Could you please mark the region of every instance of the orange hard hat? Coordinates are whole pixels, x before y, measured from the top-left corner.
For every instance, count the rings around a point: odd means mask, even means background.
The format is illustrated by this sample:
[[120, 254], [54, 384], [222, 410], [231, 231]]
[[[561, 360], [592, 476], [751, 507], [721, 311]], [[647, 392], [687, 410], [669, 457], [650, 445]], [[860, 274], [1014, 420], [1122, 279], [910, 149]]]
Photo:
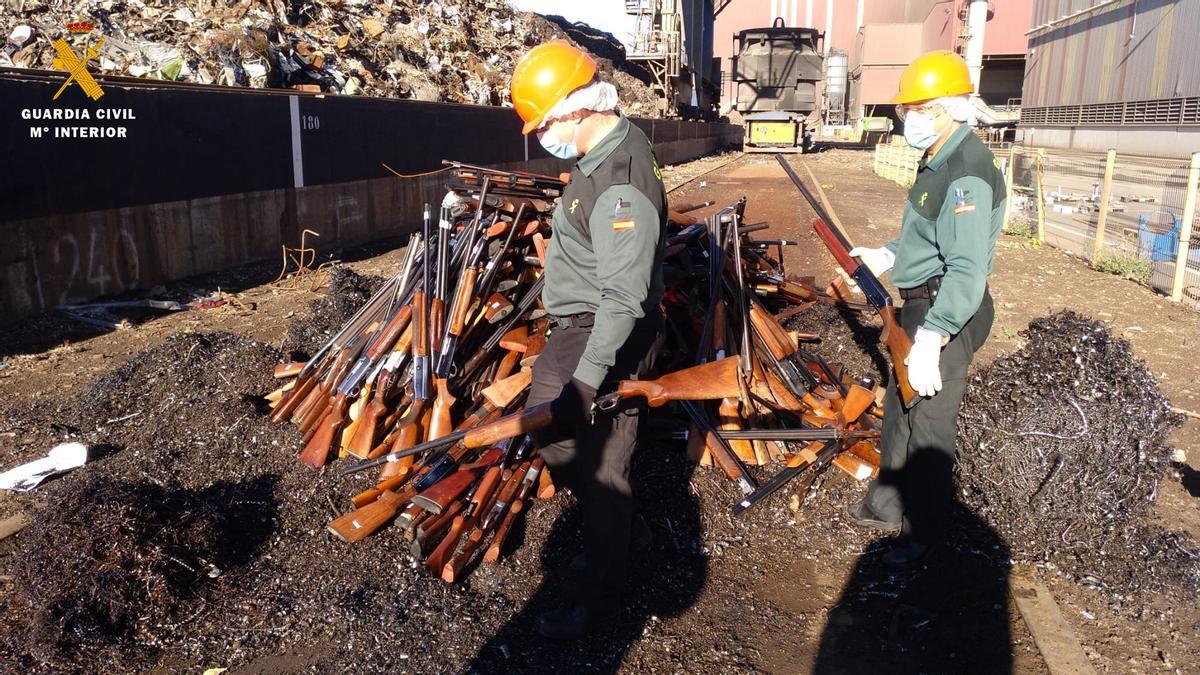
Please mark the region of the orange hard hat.
[[541, 126], [546, 115], [561, 101], [576, 89], [590, 83], [595, 76], [597, 68], [594, 59], [565, 40], [555, 40], [535, 47], [523, 56], [515, 67], [510, 88], [510, 98], [517, 113], [524, 122], [522, 133], [527, 135]]
[[967, 64], [963, 58], [948, 50], [937, 50], [926, 53], [915, 60], [901, 73], [898, 92], [891, 102], [895, 104], [908, 104], [926, 101], [942, 97], [969, 94], [974, 92]]

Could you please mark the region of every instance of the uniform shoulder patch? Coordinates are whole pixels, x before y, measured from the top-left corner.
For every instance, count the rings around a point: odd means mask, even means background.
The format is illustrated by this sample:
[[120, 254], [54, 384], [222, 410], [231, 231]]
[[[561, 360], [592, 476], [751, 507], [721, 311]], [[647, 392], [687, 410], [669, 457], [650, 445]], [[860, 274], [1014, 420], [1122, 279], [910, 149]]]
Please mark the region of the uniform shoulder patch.
[[969, 190], [962, 188], [956, 188], [953, 190], [954, 198], [954, 215], [962, 215], [975, 212], [976, 206]]
[[614, 206], [612, 225], [614, 231], [630, 230], [634, 228], [635, 222], [633, 215], [633, 208], [631, 202], [622, 198], [618, 198]]

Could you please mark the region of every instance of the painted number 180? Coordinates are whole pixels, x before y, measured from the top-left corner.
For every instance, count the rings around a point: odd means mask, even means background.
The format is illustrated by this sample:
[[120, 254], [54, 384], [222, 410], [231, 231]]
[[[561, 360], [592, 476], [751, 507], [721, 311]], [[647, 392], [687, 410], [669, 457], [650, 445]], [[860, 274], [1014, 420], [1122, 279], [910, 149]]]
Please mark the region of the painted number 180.
[[301, 117], [301, 127], [305, 130], [317, 130], [320, 126], [320, 120], [318, 115], [305, 115]]

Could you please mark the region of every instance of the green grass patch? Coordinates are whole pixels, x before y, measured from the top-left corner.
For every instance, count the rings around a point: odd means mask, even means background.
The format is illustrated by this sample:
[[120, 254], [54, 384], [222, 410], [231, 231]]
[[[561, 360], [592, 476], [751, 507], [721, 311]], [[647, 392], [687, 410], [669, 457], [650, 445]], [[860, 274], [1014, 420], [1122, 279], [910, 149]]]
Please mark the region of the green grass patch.
[[1099, 259], [1093, 263], [1093, 268], [1099, 271], [1134, 280], [1148, 285], [1152, 274], [1152, 270], [1149, 262], [1134, 254], [1118, 252]]
[[1034, 234], [1034, 226], [1032, 221], [1028, 218], [1019, 214], [1013, 214], [1003, 228], [1003, 232], [1008, 235], [1026, 238], [1033, 238]]

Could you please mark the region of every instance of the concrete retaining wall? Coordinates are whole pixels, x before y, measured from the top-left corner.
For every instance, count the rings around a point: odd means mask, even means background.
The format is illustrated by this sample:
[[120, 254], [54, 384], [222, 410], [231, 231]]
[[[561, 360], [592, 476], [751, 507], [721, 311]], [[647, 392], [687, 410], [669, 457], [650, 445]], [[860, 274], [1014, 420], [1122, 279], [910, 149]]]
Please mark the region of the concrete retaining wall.
[[[547, 173], [563, 171], [569, 163], [546, 157], [534, 140], [527, 144], [511, 110], [390, 100], [220, 90], [100, 80], [106, 96], [94, 103], [72, 87], [58, 102], [50, 99], [62, 76], [0, 74], [0, 119], [6, 122], [0, 152], [17, 171], [0, 174], [0, 228], [6, 245], [0, 248], [0, 323], [65, 304], [79, 302], [280, 256], [280, 245], [297, 246], [304, 228], [320, 232], [319, 247], [327, 250], [405, 234], [419, 227], [422, 203], [438, 203], [445, 189], [443, 173], [401, 179], [385, 171], [382, 162], [407, 175], [438, 169], [442, 158]], [[741, 143], [741, 126], [638, 119], [634, 121], [652, 138], [661, 164], [679, 163]], [[125, 138], [57, 138], [57, 126], [125, 126]], [[89, 110], [90, 120], [34, 120], [32, 110]], [[96, 121], [98, 110], [129, 110], [134, 119]], [[32, 127], [50, 129], [34, 138]]]

